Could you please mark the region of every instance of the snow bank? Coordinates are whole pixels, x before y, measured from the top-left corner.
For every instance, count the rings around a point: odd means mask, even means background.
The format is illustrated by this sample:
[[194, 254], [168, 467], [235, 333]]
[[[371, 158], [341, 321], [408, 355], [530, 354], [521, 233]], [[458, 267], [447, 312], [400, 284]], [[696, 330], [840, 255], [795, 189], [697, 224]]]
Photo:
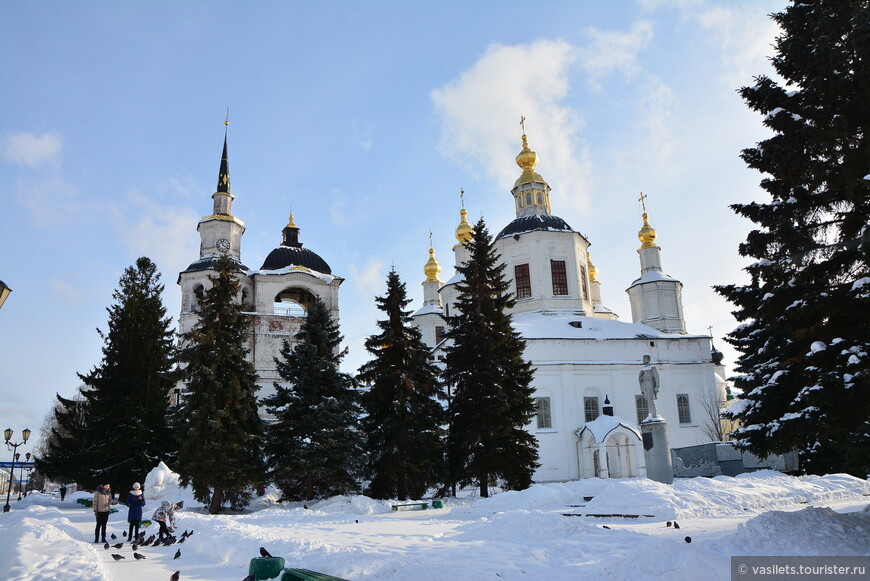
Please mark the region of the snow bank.
[[800, 504], [843, 501], [862, 501], [864, 496], [870, 493], [870, 483], [846, 474], [795, 477], [772, 471], [761, 471], [730, 477], [676, 479], [671, 486], [645, 479], [620, 480], [604, 490], [586, 505], [585, 511], [590, 513], [621, 514], [653, 514], [659, 519], [692, 518], [712, 518], [773, 509], [793, 507]]
[[4, 539], [14, 538], [18, 543], [0, 542], [0, 561], [7, 579], [27, 579], [31, 581], [79, 581], [83, 579], [105, 579], [110, 578], [94, 547], [81, 538], [80, 531], [56, 508], [31, 504], [30, 509], [5, 513], [0, 524], [0, 532]]
[[870, 510], [840, 514], [828, 508], [809, 507], [795, 512], [772, 511], [755, 517], [740, 525], [734, 536], [734, 544], [738, 554], [759, 554], [759, 547], [764, 547], [764, 555], [790, 555], [813, 556], [844, 555], [870, 555]]

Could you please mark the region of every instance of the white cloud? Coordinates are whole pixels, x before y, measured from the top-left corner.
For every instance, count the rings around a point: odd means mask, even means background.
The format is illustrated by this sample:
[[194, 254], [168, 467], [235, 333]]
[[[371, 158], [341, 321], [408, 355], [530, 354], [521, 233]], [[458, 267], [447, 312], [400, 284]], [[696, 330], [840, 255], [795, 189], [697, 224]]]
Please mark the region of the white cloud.
[[629, 31], [605, 31], [594, 28], [589, 28], [585, 31], [589, 41], [587, 45], [578, 49], [578, 62], [585, 72], [595, 79], [606, 76], [613, 72], [619, 72], [629, 75], [636, 73], [639, 69], [637, 58], [642, 49], [648, 45], [653, 37], [653, 27], [651, 22], [644, 20], [635, 22]]
[[18, 203], [29, 210], [32, 222], [38, 227], [47, 228], [70, 222], [73, 218], [80, 217], [84, 210], [80, 205], [77, 189], [58, 174], [28, 179], [22, 179], [17, 182], [15, 188], [16, 199]]
[[586, 203], [589, 168], [578, 135], [583, 123], [576, 111], [561, 104], [569, 92], [569, 69], [577, 56], [574, 47], [563, 41], [541, 41], [529, 44], [510, 46], [492, 44], [478, 61], [447, 84], [432, 91], [433, 102], [442, 119], [441, 149], [443, 154], [470, 171], [483, 167], [487, 178], [495, 181], [502, 190], [509, 190], [520, 173], [514, 159], [521, 147], [519, 117], [526, 116], [530, 146], [540, 155], [539, 172], [550, 182], [559, 186], [552, 195], [557, 199], [573, 200], [581, 205]]
[[354, 264], [350, 265], [351, 274], [350, 278], [353, 282], [359, 294], [366, 295], [373, 297], [382, 294], [385, 289], [385, 282], [386, 276], [384, 270], [384, 261], [376, 257], [369, 257], [367, 261], [361, 266]]
[[56, 132], [51, 132], [38, 135], [30, 133], [16, 132], [6, 134], [3, 139], [2, 152], [2, 158], [14, 164], [25, 166], [35, 169], [48, 165], [57, 165], [63, 146], [62, 136]]
[[775, 38], [781, 31], [778, 25], [770, 18], [758, 19], [758, 12], [763, 9], [756, 4], [751, 3], [743, 5], [718, 4], [705, 8], [694, 16], [697, 22], [709, 32], [708, 41], [718, 46], [721, 57], [722, 70], [718, 81], [731, 88], [751, 84], [753, 76], [763, 73], [772, 74], [772, 69], [768, 60], [774, 51], [773, 46]]
[[51, 291], [54, 297], [65, 303], [81, 303], [83, 296], [83, 294], [70, 285], [61, 281], [55, 280], [51, 280], [50, 283]]
[[[194, 226], [202, 216], [192, 207], [180, 207], [164, 204], [150, 196], [132, 190], [126, 197], [127, 207], [116, 210], [122, 243], [137, 256], [145, 255], [152, 259], [162, 273], [174, 282], [174, 274], [184, 269], [192, 261], [188, 249], [199, 247], [197, 232]], [[123, 216], [133, 217], [124, 221]]]

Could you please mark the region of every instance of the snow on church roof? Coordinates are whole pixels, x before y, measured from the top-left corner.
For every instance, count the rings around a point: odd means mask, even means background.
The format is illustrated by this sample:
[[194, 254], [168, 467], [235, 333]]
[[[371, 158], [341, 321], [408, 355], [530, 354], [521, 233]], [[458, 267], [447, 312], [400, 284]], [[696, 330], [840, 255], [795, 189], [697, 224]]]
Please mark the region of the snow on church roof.
[[617, 416], [610, 416], [601, 414], [595, 420], [588, 422], [575, 434], [579, 437], [583, 432], [588, 429], [594, 438], [596, 443], [603, 443], [611, 432], [621, 426], [631, 432], [640, 440], [641, 436], [640, 432], [634, 427]]
[[663, 332], [641, 323], [629, 323], [621, 321], [582, 316], [577, 310], [539, 310], [515, 314], [512, 318], [513, 327], [526, 339], [591, 339], [595, 340], [622, 339], [688, 338], [693, 336]]
[[640, 277], [632, 282], [629, 288], [640, 284], [657, 281], [665, 281], [680, 282], [680, 281], [660, 271], [650, 271], [645, 273]]

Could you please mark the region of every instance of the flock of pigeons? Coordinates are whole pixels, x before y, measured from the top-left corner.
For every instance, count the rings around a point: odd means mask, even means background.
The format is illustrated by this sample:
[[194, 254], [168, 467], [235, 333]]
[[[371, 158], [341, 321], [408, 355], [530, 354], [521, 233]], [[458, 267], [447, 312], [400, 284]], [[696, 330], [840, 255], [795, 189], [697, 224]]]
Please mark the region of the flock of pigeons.
[[[133, 552], [133, 558], [138, 561], [146, 559], [146, 556], [138, 552], [140, 547], [149, 546], [157, 547], [162, 545], [167, 547], [177, 543], [181, 544], [189, 537], [194, 534], [194, 530], [184, 530], [180, 536], [169, 535], [160, 540], [153, 534], [146, 538], [144, 532], [140, 532], [139, 536], [130, 541], [130, 546]], [[119, 550], [123, 548], [125, 543], [121, 542], [113, 544], [106, 542], [103, 547], [106, 550], [112, 549]], [[123, 554], [113, 553], [110, 555], [116, 562], [126, 558]], [[179, 581], [180, 577], [180, 571], [177, 571], [170, 577], [170, 581]], [[181, 557], [181, 550], [179, 547], [173, 556], [173, 560]], [[117, 540], [118, 538], [113, 532], [110, 539]], [[121, 534], [126, 537], [126, 531]]]
[[[161, 540], [156, 538], [154, 534], [145, 539], [145, 532], [141, 532], [130, 544], [133, 551], [133, 558], [138, 561], [146, 558], [146, 556], [138, 552], [139, 547], [148, 546], [158, 547], [159, 546], [170, 546], [177, 543], [181, 544], [189, 537], [194, 534], [194, 530], [184, 530], [179, 537], [170, 535]], [[114, 549], [119, 550], [123, 548], [125, 543], [121, 542], [113, 544], [106, 542], [103, 547], [105, 550]], [[264, 547], [260, 547], [259, 550], [261, 557], [272, 558], [272, 556]], [[180, 581], [180, 571], [176, 571], [170, 576], [170, 581]], [[116, 562], [126, 558], [123, 554], [112, 553], [111, 556]], [[179, 547], [173, 556], [173, 560], [180, 558], [182, 553]], [[254, 581], [254, 575], [249, 575], [242, 581]], [[114, 533], [110, 535], [112, 540], [117, 540], [118, 538]], [[121, 533], [126, 537], [126, 532]]]

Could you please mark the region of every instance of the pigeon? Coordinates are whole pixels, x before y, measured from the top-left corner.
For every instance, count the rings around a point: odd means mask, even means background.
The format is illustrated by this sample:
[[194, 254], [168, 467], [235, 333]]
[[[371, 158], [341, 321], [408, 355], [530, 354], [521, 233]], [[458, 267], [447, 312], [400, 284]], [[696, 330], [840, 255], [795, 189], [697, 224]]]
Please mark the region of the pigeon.
[[108, 544], [107, 541], [104, 545], [104, 549], [107, 550], [110, 548], [109, 542]]
[[122, 536], [126, 538], [127, 537], [127, 533], [126, 531], [122, 531]]
[[133, 555], [136, 560], [139, 560], [146, 559], [146, 556], [136, 552], [134, 552]]
[[187, 537], [183, 536], [176, 542], [179, 544], [184, 543]]
[[691, 543], [692, 541], [691, 537], [690, 536], [686, 536], [685, 538], [685, 542], [687, 543]]
[[181, 551], [182, 550], [178, 549], [175, 554], [173, 558], [173, 560], [178, 559], [181, 555]]
[[120, 549], [123, 547], [123, 543], [118, 543], [110, 546], [116, 549]]
[[126, 558], [122, 555], [116, 554], [111, 554], [112, 558], [116, 561], [123, 559], [125, 559]]
[[606, 525], [602, 525], [604, 529], [608, 529], [608, 530], [612, 527], [610, 527]]
[[137, 551], [139, 547], [139, 545], [135, 542], [134, 542], [131, 547], [133, 551]]
[[264, 547], [260, 547], [259, 550], [261, 556], [267, 558], [272, 558], [272, 556]]
[[672, 526], [672, 522], [671, 521], [667, 521], [666, 523], [666, 527], [668, 527], [668, 528]]
[[680, 528], [679, 524], [675, 521], [674, 520], [673, 527], [676, 529], [680, 529]]
[[110, 537], [111, 539], [116, 540], [117, 538], [117, 537], [113, 532]]
[[170, 581], [179, 581], [180, 577], [180, 571], [175, 571], [177, 572], [173, 573], [171, 577], [170, 576]]

